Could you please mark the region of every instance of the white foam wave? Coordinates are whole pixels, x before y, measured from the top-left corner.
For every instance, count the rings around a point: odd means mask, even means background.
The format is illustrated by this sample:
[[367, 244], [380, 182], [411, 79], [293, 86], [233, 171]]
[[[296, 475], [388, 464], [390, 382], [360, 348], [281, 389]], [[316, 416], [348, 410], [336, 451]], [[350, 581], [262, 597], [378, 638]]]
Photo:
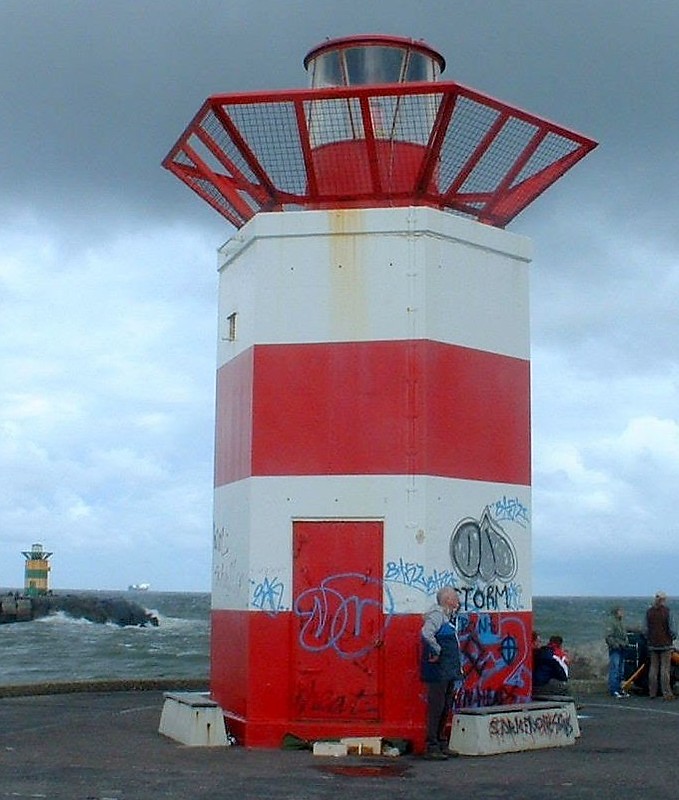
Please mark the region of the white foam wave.
[[38, 624], [49, 625], [53, 625], [70, 624], [91, 626], [99, 624], [83, 618], [77, 618], [69, 615], [62, 611], [57, 612], [43, 617], [39, 617], [33, 621]]

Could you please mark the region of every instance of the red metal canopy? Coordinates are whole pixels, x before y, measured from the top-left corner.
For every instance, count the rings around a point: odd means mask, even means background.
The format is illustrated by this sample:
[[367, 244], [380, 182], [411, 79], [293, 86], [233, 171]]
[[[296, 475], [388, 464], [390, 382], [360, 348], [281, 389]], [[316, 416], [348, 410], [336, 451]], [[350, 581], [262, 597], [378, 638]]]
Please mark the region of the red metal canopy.
[[424, 205], [444, 209], [502, 228], [597, 144], [591, 139], [450, 81], [322, 88], [213, 96], [207, 99], [165, 159], [164, 165], [238, 228], [260, 211]]

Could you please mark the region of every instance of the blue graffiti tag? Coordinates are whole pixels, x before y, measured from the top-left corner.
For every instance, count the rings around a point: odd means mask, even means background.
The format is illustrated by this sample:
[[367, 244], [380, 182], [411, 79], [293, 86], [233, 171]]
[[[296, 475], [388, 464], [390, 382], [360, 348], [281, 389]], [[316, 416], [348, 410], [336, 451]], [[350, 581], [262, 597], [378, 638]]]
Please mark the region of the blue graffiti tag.
[[496, 521], [508, 521], [515, 522], [522, 527], [526, 527], [530, 522], [530, 518], [528, 508], [521, 503], [518, 498], [508, 498], [505, 495], [490, 506], [491, 514]]
[[410, 587], [430, 596], [445, 586], [455, 586], [455, 578], [452, 572], [448, 570], [440, 571], [434, 569], [430, 574], [426, 573], [423, 565], [415, 562], [408, 562], [399, 557], [399, 561], [388, 561], [385, 570], [384, 580]]
[[281, 603], [285, 586], [277, 577], [270, 580], [267, 576], [261, 583], [255, 585], [255, 581], [250, 581], [255, 587], [253, 591], [253, 595], [251, 605], [258, 609], [276, 613], [284, 609]]
[[[325, 578], [320, 585], [303, 591], [294, 601], [294, 613], [303, 620], [299, 636], [299, 646], [310, 652], [322, 652], [332, 649], [342, 658], [357, 658], [382, 645], [385, 632], [393, 612], [393, 600], [388, 589], [382, 582], [357, 573], [344, 573]], [[368, 586], [379, 587], [384, 591], [384, 604], [373, 597], [361, 597], [360, 588]]]

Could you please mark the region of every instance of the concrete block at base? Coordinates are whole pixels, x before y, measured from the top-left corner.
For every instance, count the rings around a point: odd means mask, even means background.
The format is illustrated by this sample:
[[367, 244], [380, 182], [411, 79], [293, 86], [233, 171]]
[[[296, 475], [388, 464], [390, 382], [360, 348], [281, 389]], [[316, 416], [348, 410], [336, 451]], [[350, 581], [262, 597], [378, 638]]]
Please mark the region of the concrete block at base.
[[349, 755], [380, 755], [382, 748], [382, 741], [381, 737], [344, 737], [339, 740], [345, 744]]
[[313, 744], [313, 755], [318, 756], [343, 757], [348, 755], [348, 749], [346, 744], [342, 742], [336, 742], [318, 741]]
[[580, 731], [575, 706], [573, 702], [532, 702], [530, 703], [461, 710], [454, 713], [449, 747], [462, 755], [488, 755], [573, 745]]
[[205, 694], [196, 692], [166, 692], [159, 727], [159, 733], [188, 746], [228, 746], [229, 742], [226, 735], [226, 729], [221, 708]]

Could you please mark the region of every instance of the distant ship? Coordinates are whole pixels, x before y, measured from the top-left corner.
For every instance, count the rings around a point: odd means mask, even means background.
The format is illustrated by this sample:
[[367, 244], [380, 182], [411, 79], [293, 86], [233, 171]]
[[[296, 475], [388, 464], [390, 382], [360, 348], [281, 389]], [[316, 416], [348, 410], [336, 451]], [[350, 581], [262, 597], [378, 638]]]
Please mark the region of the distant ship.
[[144, 592], [150, 589], [150, 583], [139, 583], [137, 584], [132, 584], [128, 586], [128, 591], [139, 591]]

